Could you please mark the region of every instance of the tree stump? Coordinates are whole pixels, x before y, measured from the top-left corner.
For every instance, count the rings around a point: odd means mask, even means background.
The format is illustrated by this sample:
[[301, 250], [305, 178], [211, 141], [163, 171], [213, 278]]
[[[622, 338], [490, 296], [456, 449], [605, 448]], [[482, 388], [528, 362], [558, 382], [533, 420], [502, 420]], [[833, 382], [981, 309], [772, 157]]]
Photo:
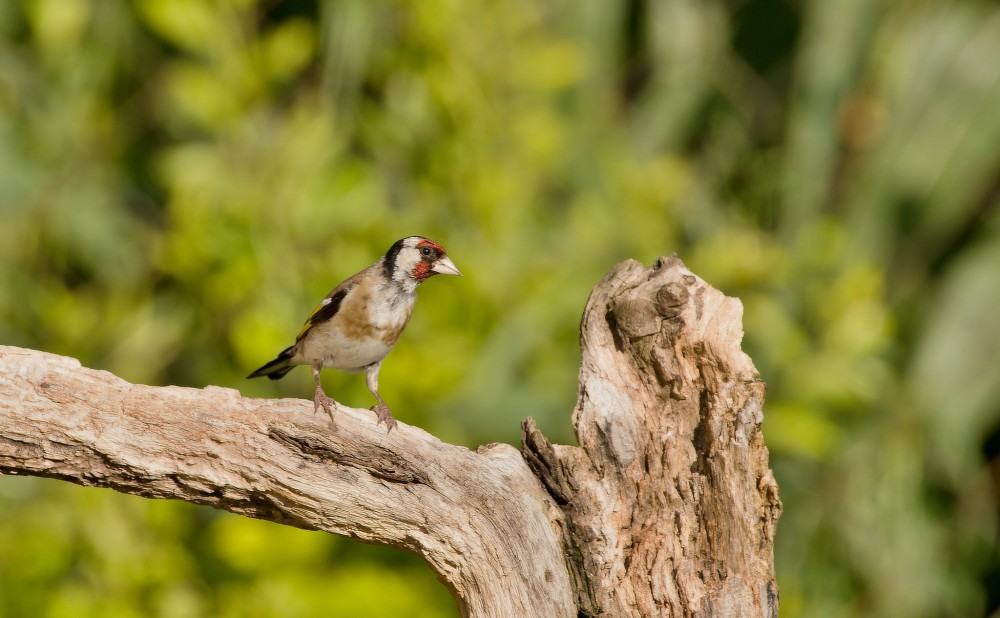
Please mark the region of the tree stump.
[[340, 407], [336, 424], [314, 413], [311, 401], [242, 398], [234, 389], [133, 386], [107, 372], [82, 368], [76, 360], [36, 351], [0, 346], [0, 474], [42, 476], [154, 498], [180, 499], [266, 520], [408, 549], [423, 556], [452, 592], [464, 617], [674, 616], [777, 616], [778, 598], [773, 566], [773, 537], [781, 505], [760, 430], [765, 387], [748, 357], [740, 351], [742, 306], [695, 276], [675, 257], [659, 259], [650, 270], [631, 260], [619, 265], [597, 285], [586, 306], [580, 331], [583, 353], [578, 400], [572, 419], [580, 446], [551, 445], [529, 417], [523, 424], [523, 449], [495, 443], [473, 451], [442, 442], [421, 430], [402, 423], [388, 436], [367, 410]]
[[588, 616], [777, 616], [777, 591], [773, 571], [773, 535], [781, 507], [760, 429], [765, 388], [748, 356], [740, 351], [742, 305], [691, 274], [675, 256], [658, 260], [649, 271], [634, 261], [619, 265], [595, 287], [584, 313], [581, 329], [583, 354], [578, 401], [572, 419], [580, 447], [549, 444], [530, 419], [524, 423], [522, 453], [566, 517], [560, 533], [568, 556], [579, 612]]

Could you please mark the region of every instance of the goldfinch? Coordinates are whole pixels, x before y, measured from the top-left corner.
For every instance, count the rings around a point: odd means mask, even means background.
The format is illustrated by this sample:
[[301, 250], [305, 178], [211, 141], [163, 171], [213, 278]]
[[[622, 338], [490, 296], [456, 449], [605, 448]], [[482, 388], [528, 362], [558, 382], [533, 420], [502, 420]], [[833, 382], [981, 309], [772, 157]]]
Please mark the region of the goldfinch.
[[371, 408], [377, 415], [377, 423], [385, 422], [388, 432], [398, 424], [378, 392], [378, 376], [383, 361], [399, 339], [412, 314], [418, 285], [435, 274], [462, 275], [440, 245], [424, 237], [412, 236], [396, 241], [383, 257], [373, 264], [335, 287], [312, 312], [297, 335], [295, 344], [285, 349], [273, 360], [251, 373], [247, 379], [265, 376], [273, 380], [280, 379], [297, 365], [310, 365], [315, 382], [314, 411], [324, 408], [333, 419], [333, 408], [339, 404], [326, 394], [321, 385], [320, 373], [323, 368], [333, 368], [350, 372], [365, 371], [367, 387], [379, 404]]

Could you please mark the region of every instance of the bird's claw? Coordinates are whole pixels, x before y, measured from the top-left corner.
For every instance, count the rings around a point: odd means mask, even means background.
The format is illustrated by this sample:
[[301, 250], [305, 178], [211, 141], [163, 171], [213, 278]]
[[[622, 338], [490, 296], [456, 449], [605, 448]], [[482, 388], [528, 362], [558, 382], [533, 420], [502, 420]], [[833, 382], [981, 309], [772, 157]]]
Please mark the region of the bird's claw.
[[336, 401], [321, 391], [317, 391], [314, 398], [314, 414], [319, 412], [320, 408], [324, 409], [330, 416], [331, 420], [335, 420], [333, 410], [338, 405]]
[[371, 406], [371, 410], [376, 413], [378, 419], [377, 421], [377, 425], [383, 422], [386, 424], [388, 434], [391, 430], [397, 426], [397, 422], [393, 417], [388, 407], [384, 405]]

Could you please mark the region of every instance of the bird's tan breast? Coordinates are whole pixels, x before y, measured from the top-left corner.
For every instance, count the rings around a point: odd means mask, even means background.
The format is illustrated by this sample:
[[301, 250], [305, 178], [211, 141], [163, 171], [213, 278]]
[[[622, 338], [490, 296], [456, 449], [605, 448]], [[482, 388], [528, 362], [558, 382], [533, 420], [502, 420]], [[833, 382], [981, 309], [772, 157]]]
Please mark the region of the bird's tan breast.
[[303, 342], [302, 351], [307, 363], [318, 362], [324, 366], [342, 369], [357, 369], [378, 361], [385, 357], [398, 340], [406, 326], [412, 313], [415, 296], [395, 294], [393, 290], [374, 280], [368, 279], [358, 283], [343, 300], [339, 311], [327, 323], [315, 325]]
[[341, 311], [334, 317], [334, 321], [345, 337], [357, 340], [378, 337], [378, 325], [372, 320], [371, 309], [373, 302], [373, 285], [367, 281], [358, 285], [344, 301]]

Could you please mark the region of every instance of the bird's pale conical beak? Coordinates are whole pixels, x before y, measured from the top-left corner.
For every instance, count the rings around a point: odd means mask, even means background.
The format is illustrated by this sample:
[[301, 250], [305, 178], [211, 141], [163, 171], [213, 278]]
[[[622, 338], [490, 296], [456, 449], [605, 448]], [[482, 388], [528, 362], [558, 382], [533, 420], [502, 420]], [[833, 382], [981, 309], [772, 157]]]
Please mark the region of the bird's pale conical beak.
[[461, 273], [448, 256], [443, 256], [435, 263], [431, 270], [437, 273], [442, 274], [461, 276]]

